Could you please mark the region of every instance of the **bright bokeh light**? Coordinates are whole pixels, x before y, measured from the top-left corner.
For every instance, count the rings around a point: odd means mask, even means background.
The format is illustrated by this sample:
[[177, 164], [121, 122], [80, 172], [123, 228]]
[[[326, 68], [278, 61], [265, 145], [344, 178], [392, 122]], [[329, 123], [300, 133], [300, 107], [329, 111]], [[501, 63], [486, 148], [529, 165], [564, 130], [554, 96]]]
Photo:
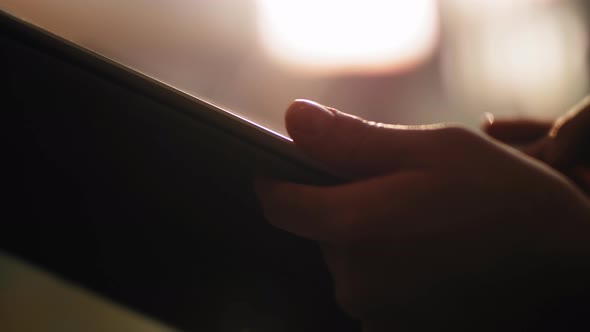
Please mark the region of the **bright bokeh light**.
[[322, 73], [330, 72], [343, 73], [355, 72], [359, 73], [382, 72], [401, 70], [417, 64], [427, 59], [435, 47], [438, 35], [438, 14], [435, 0], [366, 0], [362, 1], [346, 0], [258, 0], [260, 17], [259, 26], [261, 38], [264, 48], [279, 61], [299, 71]]
[[588, 44], [588, 35], [584, 16], [573, 1], [542, 0], [525, 0], [519, 1], [447, 0], [448, 20], [447, 29], [449, 33], [448, 44], [443, 55], [446, 66], [446, 82], [455, 99], [466, 104], [470, 110], [477, 112], [488, 111], [505, 116], [519, 115], [528, 117], [555, 118], [587, 91], [589, 79], [586, 51]]
[[475, 19], [484, 17], [488, 18], [493, 17], [500, 17], [505, 16], [509, 13], [515, 11], [527, 10], [534, 9], [542, 5], [546, 5], [565, 1], [563, 0], [442, 0], [445, 6], [451, 7], [456, 12], [453, 14], [467, 15]]

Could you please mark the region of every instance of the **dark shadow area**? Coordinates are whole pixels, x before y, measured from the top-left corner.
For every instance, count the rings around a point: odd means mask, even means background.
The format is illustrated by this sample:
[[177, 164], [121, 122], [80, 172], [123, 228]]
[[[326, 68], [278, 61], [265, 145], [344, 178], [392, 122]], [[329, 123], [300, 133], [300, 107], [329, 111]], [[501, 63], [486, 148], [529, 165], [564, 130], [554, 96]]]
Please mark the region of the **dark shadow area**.
[[[254, 169], [251, 154], [229, 149], [203, 126], [154, 101], [16, 41], [12, 35], [3, 33], [1, 40], [3, 76], [9, 87], [5, 111], [22, 118], [24, 126], [13, 140], [22, 156], [22, 210], [18, 216], [3, 221], [0, 242], [3, 249], [141, 312], [188, 331], [319, 331], [355, 331], [358, 327], [339, 311], [332, 297], [331, 282], [316, 245], [269, 227], [263, 220], [251, 188]], [[255, 163], [273, 163], [261, 155]]]

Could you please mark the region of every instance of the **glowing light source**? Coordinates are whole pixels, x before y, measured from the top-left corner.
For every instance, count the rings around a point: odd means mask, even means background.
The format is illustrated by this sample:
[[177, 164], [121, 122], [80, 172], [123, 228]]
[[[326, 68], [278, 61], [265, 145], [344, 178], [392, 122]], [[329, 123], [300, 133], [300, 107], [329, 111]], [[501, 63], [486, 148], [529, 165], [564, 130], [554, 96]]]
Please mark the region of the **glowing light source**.
[[526, 0], [518, 1], [450, 0], [445, 3], [449, 12], [447, 29], [449, 33], [448, 44], [443, 55], [445, 64], [447, 85], [454, 99], [465, 104], [466, 108], [476, 112], [491, 111], [501, 116], [515, 116], [540, 117], [550, 119], [561, 114], [573, 102], [579, 99], [587, 90], [589, 84], [588, 65], [586, 54], [588, 39], [583, 15], [574, 1], [540, 0]]
[[375, 72], [399, 70], [416, 64], [426, 59], [435, 47], [438, 35], [438, 20], [435, 0], [414, 0], [410, 1], [392, 0], [387, 1], [373, 0], [356, 1], [350, 0], [258, 0], [260, 16], [259, 27], [263, 45], [275, 58], [297, 70], [303, 70], [313, 72]]

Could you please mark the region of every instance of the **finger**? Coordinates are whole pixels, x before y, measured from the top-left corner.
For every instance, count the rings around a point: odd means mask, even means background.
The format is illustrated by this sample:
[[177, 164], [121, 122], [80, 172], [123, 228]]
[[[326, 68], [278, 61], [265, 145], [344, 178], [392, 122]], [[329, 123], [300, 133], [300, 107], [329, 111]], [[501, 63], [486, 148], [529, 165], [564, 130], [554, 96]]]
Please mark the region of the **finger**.
[[402, 233], [412, 230], [408, 226], [409, 216], [417, 209], [422, 209], [416, 203], [430, 196], [428, 192], [433, 183], [425, 174], [418, 172], [407, 172], [337, 186], [328, 187], [304, 185], [265, 179], [258, 179], [255, 187], [265, 215], [269, 222], [278, 228], [309, 239], [327, 242], [351, 242], [374, 237], [374, 232], [384, 229], [378, 223], [400, 220], [398, 232]]
[[429, 155], [426, 151], [433, 140], [432, 133], [442, 125], [411, 126], [391, 125], [372, 122], [321, 105], [307, 100], [297, 100], [288, 109], [286, 115], [286, 128], [297, 146], [307, 154], [335, 171], [344, 175], [359, 176], [379, 175], [396, 169], [419, 167], [430, 161], [424, 157]]
[[551, 165], [557, 168], [563, 169], [571, 166], [577, 163], [588, 165], [590, 164], [590, 95], [584, 99], [565, 115], [557, 120], [549, 135], [552, 139], [544, 153], [544, 160]]
[[543, 157], [548, 145], [551, 141], [549, 137], [544, 137], [544, 138], [537, 140], [523, 148], [522, 151], [528, 155], [540, 160], [543, 160]]
[[487, 122], [481, 127], [489, 135], [501, 141], [508, 143], [527, 143], [535, 141], [546, 136], [551, 128], [552, 124], [551, 122], [545, 122], [529, 120], [495, 120], [492, 122]]
[[569, 173], [569, 175], [572, 179], [586, 194], [590, 194], [590, 167], [578, 166], [573, 167]]

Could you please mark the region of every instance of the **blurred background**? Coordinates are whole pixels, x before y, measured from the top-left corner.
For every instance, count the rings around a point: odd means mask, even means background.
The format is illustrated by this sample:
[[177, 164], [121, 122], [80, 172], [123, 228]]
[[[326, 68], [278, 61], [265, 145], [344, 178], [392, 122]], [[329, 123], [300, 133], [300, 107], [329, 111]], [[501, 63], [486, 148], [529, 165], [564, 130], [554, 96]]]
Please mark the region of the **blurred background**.
[[590, 29], [590, 0], [430, 0], [396, 1], [362, 0], [274, 0], [133, 0], [129, 1], [107, 0], [0, 0], [1, 9], [32, 22], [46, 29], [196, 96], [215, 103], [278, 132], [284, 133], [283, 112], [294, 98], [308, 98], [375, 121], [409, 124], [440, 122], [457, 122], [477, 127], [486, 111], [500, 117], [529, 117], [553, 119], [589, 91], [590, 81], [589, 33]]

